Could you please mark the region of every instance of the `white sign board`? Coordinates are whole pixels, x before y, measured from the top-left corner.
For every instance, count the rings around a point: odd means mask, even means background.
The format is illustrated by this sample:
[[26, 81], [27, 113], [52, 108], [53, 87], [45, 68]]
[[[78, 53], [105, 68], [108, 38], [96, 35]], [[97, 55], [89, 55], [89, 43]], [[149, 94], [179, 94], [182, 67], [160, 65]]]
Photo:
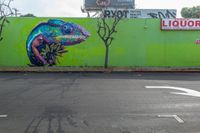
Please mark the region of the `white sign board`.
[[162, 19], [161, 22], [161, 30], [200, 30], [200, 19]]
[[161, 18], [159, 19], [168, 18], [176, 18], [177, 11], [174, 9], [105, 9], [104, 12], [104, 17], [111, 18], [116, 16], [126, 18]]

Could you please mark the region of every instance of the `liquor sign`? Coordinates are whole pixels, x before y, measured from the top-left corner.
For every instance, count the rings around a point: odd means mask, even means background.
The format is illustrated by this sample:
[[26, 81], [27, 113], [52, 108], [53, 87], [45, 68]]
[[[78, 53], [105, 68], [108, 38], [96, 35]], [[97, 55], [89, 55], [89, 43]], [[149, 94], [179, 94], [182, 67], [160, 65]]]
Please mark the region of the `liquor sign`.
[[133, 9], [135, 4], [135, 0], [85, 0], [84, 6], [87, 12], [88, 11], [94, 11], [99, 10], [105, 8], [115, 8], [119, 9], [117, 8], [129, 9]]
[[200, 30], [200, 19], [162, 19], [161, 22], [161, 30]]
[[119, 9], [109, 8], [104, 10], [104, 17], [111, 18], [115, 17], [118, 16], [116, 17], [131, 18], [158, 18], [162, 19], [167, 18], [176, 18], [177, 10], [173, 9]]

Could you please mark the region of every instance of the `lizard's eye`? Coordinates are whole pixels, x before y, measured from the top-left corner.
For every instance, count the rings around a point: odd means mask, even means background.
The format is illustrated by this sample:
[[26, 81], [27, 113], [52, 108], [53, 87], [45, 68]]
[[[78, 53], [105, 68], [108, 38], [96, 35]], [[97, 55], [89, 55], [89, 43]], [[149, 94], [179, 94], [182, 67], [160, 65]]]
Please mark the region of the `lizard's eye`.
[[73, 28], [69, 25], [66, 25], [62, 26], [62, 32], [65, 34], [71, 34], [73, 32]]
[[62, 27], [64, 28], [65, 31], [67, 28], [67, 26]]

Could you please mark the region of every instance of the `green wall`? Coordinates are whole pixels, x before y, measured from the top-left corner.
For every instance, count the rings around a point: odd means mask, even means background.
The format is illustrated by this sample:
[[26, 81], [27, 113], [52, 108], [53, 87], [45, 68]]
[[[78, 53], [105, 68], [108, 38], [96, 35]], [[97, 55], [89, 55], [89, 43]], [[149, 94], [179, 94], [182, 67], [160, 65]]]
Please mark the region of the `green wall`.
[[[118, 26], [113, 43], [110, 48], [109, 59], [109, 66], [126, 67], [196, 67], [200, 66], [200, 46], [195, 43], [197, 39], [200, 39], [200, 31], [160, 31], [160, 19], [127, 19], [121, 21]], [[34, 27], [41, 22], [49, 21], [49, 18], [10, 18], [10, 23], [5, 25], [3, 33], [4, 40], [0, 42], [0, 66], [29, 66], [26, 64], [30, 64], [26, 51], [26, 40], [29, 34]], [[97, 28], [97, 19], [81, 18], [58, 18], [66, 21], [71, 22], [79, 24], [87, 29], [91, 33], [91, 37], [89, 37], [86, 41], [81, 43], [82, 44], [66, 47], [69, 52], [64, 54], [62, 58], [59, 59], [60, 63], [55, 66], [72, 66], [77, 67], [81, 66], [85, 67], [94, 66], [104, 66], [105, 48], [103, 42], [99, 38], [96, 32]]]

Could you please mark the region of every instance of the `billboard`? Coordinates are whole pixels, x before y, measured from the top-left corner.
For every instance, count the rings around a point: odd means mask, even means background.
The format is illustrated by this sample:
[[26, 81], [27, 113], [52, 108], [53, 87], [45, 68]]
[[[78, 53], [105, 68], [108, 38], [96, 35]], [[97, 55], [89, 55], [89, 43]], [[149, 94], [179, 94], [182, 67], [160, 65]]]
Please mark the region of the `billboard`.
[[88, 11], [93, 11], [98, 10], [104, 8], [115, 8], [119, 9], [117, 8], [133, 9], [135, 4], [135, 0], [85, 0], [84, 2], [84, 6], [87, 12]]
[[162, 19], [161, 22], [161, 30], [200, 30], [200, 19]]
[[162, 19], [169, 18], [167, 19], [172, 18], [176, 18], [177, 11], [174, 9], [119, 9], [109, 8], [104, 10], [104, 17], [108, 18], [112, 18], [118, 16], [116, 17], [131, 18], [157, 18]]

